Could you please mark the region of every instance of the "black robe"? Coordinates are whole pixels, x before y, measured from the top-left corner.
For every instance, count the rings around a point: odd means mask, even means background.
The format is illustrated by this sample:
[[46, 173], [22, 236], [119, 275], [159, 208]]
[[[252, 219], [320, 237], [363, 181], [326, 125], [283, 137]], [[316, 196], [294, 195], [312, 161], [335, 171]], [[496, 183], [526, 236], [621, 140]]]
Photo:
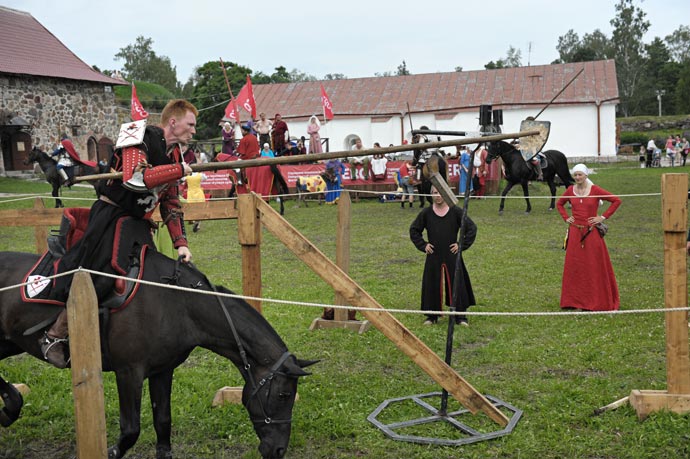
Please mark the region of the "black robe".
[[[432, 207], [423, 209], [410, 226], [410, 238], [419, 251], [425, 252], [426, 243], [431, 243], [434, 247], [434, 253], [427, 255], [422, 282], [421, 309], [427, 311], [442, 311], [443, 291], [445, 285], [446, 294], [445, 305], [451, 305], [452, 289], [454, 281], [457, 256], [462, 253], [454, 254], [450, 252], [450, 245], [458, 241], [459, 232], [462, 223], [463, 211], [458, 207], [452, 206], [445, 216], [441, 217], [435, 214]], [[458, 311], [465, 311], [472, 305], [476, 304], [469, 276], [461, 257], [460, 263], [462, 280], [458, 294], [458, 302], [456, 306]], [[460, 245], [462, 251], [467, 250], [474, 242], [477, 230], [475, 223], [467, 216], [464, 238]], [[426, 229], [428, 240], [424, 240], [423, 233]]]

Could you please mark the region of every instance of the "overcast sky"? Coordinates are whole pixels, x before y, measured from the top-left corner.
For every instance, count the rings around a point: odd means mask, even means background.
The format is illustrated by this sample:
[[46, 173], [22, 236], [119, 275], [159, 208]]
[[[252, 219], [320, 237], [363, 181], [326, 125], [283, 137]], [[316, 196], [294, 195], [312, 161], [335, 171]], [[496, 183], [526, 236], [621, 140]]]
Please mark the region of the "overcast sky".
[[[280, 65], [322, 78], [327, 73], [342, 73], [349, 77], [369, 77], [378, 72], [395, 71], [404, 59], [412, 74], [453, 71], [459, 65], [465, 70], [483, 69], [487, 62], [504, 58], [510, 45], [521, 51], [523, 65], [549, 64], [558, 57], [556, 46], [559, 38], [572, 28], [580, 37], [599, 29], [610, 37], [612, 29], [609, 23], [615, 14], [615, 0], [502, 0], [469, 2], [458, 0], [351, 0], [345, 1], [263, 0], [255, 1], [165, 0], [142, 0], [131, 2], [88, 0], [0, 0], [1, 5], [29, 12], [82, 60], [101, 69], [120, 69], [123, 63], [113, 59], [120, 49], [134, 43], [139, 34], [152, 39], [155, 54], [169, 57], [182, 84], [187, 81], [195, 67], [219, 58], [270, 74]], [[663, 38], [690, 20], [690, 0], [648, 0], [635, 3], [644, 10], [652, 26], [643, 41], [647, 43], [657, 36]]]

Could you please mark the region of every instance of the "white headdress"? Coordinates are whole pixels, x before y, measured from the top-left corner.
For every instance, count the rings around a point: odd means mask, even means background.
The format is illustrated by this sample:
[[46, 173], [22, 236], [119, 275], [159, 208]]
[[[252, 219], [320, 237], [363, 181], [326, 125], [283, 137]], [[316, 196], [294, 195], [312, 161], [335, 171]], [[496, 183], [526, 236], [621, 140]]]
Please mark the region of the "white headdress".
[[574, 174], [577, 172], [580, 172], [587, 176], [589, 176], [590, 172], [586, 165], [585, 165], [581, 163], [574, 166], [571, 173]]

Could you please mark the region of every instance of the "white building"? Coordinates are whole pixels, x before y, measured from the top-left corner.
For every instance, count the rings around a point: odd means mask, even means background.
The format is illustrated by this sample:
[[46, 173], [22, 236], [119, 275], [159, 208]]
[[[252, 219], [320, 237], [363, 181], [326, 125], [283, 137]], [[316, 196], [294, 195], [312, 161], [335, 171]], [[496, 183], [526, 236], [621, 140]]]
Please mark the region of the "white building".
[[[607, 156], [616, 154], [615, 108], [619, 100], [614, 60], [588, 62], [475, 71], [456, 72], [262, 85], [253, 86], [258, 109], [271, 118], [278, 112], [288, 124], [291, 138], [307, 137], [306, 130], [309, 117], [315, 113], [322, 123], [321, 137], [329, 138], [329, 151], [348, 150], [358, 136], [368, 148], [378, 141], [382, 146], [397, 145], [411, 138], [408, 105], [413, 127], [418, 130], [423, 125], [433, 130], [479, 131], [479, 105], [486, 104], [503, 111], [502, 132], [519, 132], [520, 122], [529, 116], [534, 116], [556, 96], [580, 70], [585, 69], [537, 119], [551, 121], [551, 131], [545, 149], [556, 149], [571, 157]], [[331, 101], [335, 118], [324, 125], [320, 89], [322, 83]]]

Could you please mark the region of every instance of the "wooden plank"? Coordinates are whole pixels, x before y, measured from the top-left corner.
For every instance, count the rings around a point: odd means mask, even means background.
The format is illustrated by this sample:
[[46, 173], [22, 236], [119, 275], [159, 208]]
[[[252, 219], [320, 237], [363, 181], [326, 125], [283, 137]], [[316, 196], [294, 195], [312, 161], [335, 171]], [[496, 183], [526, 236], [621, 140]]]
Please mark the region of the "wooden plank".
[[[342, 191], [338, 203], [338, 212], [336, 236], [336, 265], [345, 273], [349, 273], [350, 259], [350, 250], [351, 208], [351, 203], [350, 196], [348, 191]], [[344, 322], [348, 320], [348, 310], [338, 308], [334, 310], [334, 320]], [[345, 298], [337, 292], [335, 294], [334, 304], [339, 305], [347, 304]]]
[[33, 208], [31, 209], [9, 209], [0, 211], [0, 226], [12, 226], [16, 227], [33, 226], [56, 226], [60, 225], [61, 220], [63, 213], [63, 209], [59, 208], [47, 208], [39, 209]]
[[[241, 245], [243, 295], [260, 298], [262, 293], [261, 286], [261, 252], [260, 248], [261, 240], [261, 235], [260, 216], [256, 208], [256, 202], [263, 201], [253, 193], [240, 196], [238, 200], [239, 219], [238, 220], [238, 240]], [[262, 312], [261, 300], [247, 300], [258, 312]]]
[[[36, 253], [41, 254], [45, 253], [48, 248], [47, 242], [48, 230], [48, 226], [35, 226], [34, 228], [36, 248]], [[45, 209], [45, 207], [42, 198], [34, 198], [34, 204], [33, 211]]]
[[[688, 303], [687, 296], [687, 259], [686, 246], [688, 174], [663, 174], [662, 179], [662, 214], [664, 233], [664, 295], [666, 308], [686, 308]], [[690, 347], [688, 343], [688, 311], [683, 311], [665, 313], [667, 389], [670, 394], [690, 394]]]
[[[35, 203], [33, 209], [9, 209], [0, 211], [0, 226], [32, 226], [36, 227], [45, 226], [59, 226], [63, 213], [63, 208], [37, 208]], [[206, 220], [233, 219], [239, 218], [235, 200], [223, 200], [221, 201], [208, 201], [201, 203], [183, 203], [182, 206], [187, 221]], [[158, 222], [162, 221], [158, 207], [151, 218]], [[36, 198], [36, 202], [42, 198]]]
[[[218, 201], [211, 201], [188, 203], [190, 202], [182, 203], [182, 209], [184, 213], [185, 221], [199, 221], [225, 219], [238, 219], [237, 200], [220, 200]], [[158, 207], [152, 217], [154, 221], [162, 221]]]
[[102, 368], [98, 322], [98, 310], [97, 297], [89, 273], [77, 272], [74, 276], [67, 305], [68, 325], [70, 336], [69, 344], [71, 357], [72, 387], [74, 397], [77, 457], [81, 459], [107, 458], [107, 451]]
[[267, 229], [337, 292], [343, 296], [350, 305], [380, 309], [376, 311], [362, 311], [363, 315], [421, 368], [473, 414], [482, 411], [494, 421], [505, 428], [510, 420], [505, 415], [442, 360], [423, 342], [387, 311], [372, 297], [267, 204], [257, 199], [257, 204], [262, 216], [262, 223]]
[[632, 390], [629, 398], [630, 404], [636, 411], [637, 415], [640, 420], [644, 420], [649, 414], [663, 410], [670, 411], [682, 415], [690, 412], [690, 394], [670, 394], [666, 391], [642, 390]]

